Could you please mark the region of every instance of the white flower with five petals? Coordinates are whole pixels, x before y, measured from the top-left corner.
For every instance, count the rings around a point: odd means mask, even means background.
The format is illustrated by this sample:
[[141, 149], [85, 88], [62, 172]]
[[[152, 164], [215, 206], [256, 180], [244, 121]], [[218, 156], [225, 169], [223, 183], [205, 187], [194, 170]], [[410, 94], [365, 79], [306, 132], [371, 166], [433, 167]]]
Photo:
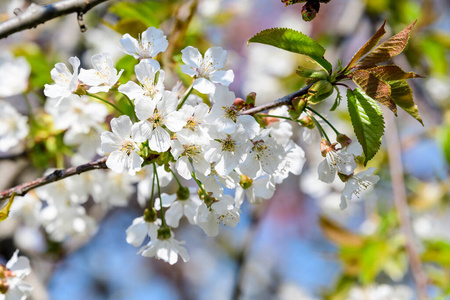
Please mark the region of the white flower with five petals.
[[169, 91], [164, 91], [162, 98], [159, 102], [152, 101], [148, 99], [141, 98], [137, 99], [135, 109], [137, 117], [141, 120], [141, 135], [147, 139], [148, 139], [150, 149], [159, 152], [166, 152], [170, 147], [170, 141], [171, 137], [167, 129], [173, 132], [177, 132], [181, 130], [187, 121], [185, 114], [181, 111], [176, 110], [178, 99], [174, 93]]
[[131, 55], [137, 59], [143, 59], [155, 57], [158, 53], [163, 52], [167, 49], [168, 45], [167, 39], [162, 30], [152, 27], [151, 27], [144, 31], [141, 35], [139, 41], [127, 34], [123, 35], [123, 37], [120, 41], [121, 44], [125, 53]]
[[23, 280], [25, 276], [29, 275], [31, 271], [30, 263], [27, 257], [22, 256], [18, 256], [19, 250], [16, 250], [10, 260], [4, 265], [0, 265], [0, 273], [2, 276], [0, 282], [0, 300], [24, 300], [31, 295], [32, 286]]
[[45, 83], [44, 95], [50, 98], [57, 98], [58, 102], [54, 105], [58, 106], [61, 103], [62, 99], [66, 98], [72, 95], [78, 88], [78, 69], [80, 65], [80, 60], [76, 57], [70, 57], [69, 62], [73, 68], [73, 72], [72, 74], [64, 63], [57, 63], [51, 71], [51, 76], [55, 83], [51, 85]]
[[78, 77], [82, 82], [91, 87], [88, 89], [88, 93], [108, 92], [113, 85], [117, 82], [121, 75], [124, 70], [117, 72], [113, 65], [112, 59], [109, 53], [100, 53], [92, 56], [91, 61], [94, 69], [84, 70], [86, 69], [81, 68], [80, 73]]
[[162, 260], [172, 265], [178, 261], [178, 254], [184, 262], [186, 262], [190, 259], [186, 249], [181, 245], [184, 245], [184, 241], [179, 241], [174, 238], [174, 233], [170, 230], [170, 237], [166, 238], [160, 237], [153, 239], [145, 246], [140, 249], [139, 253], [146, 257], [154, 257]]
[[345, 186], [341, 198], [340, 208], [344, 210], [347, 206], [347, 201], [351, 200], [353, 195], [359, 196], [360, 192], [368, 188], [370, 185], [375, 184], [380, 180], [379, 176], [373, 174], [376, 168], [371, 167], [364, 171], [353, 175], [345, 182]]
[[[160, 69], [159, 63], [152, 59], [143, 59], [139, 64], [135, 66], [135, 73], [137, 78], [141, 85], [139, 85], [131, 80], [125, 84], [119, 86], [118, 91], [124, 94], [132, 100], [143, 97], [149, 100], [160, 101], [164, 88], [163, 82], [164, 80], [164, 71]], [[158, 80], [155, 84], [155, 77], [159, 70]]]
[[144, 160], [137, 152], [139, 149], [138, 143], [146, 140], [140, 136], [141, 129], [140, 131], [140, 123], [133, 124], [128, 116], [124, 115], [111, 120], [111, 126], [112, 132], [103, 132], [101, 135], [101, 149], [106, 153], [110, 153], [106, 162], [106, 165], [112, 170], [121, 174], [126, 169], [130, 175], [134, 175], [137, 171], [141, 170], [141, 166]]
[[226, 86], [233, 82], [234, 78], [234, 74], [232, 70], [226, 70], [228, 71], [221, 70], [225, 65], [227, 58], [227, 52], [220, 47], [212, 47], [207, 50], [204, 59], [197, 49], [191, 46], [189, 46], [182, 50], [182, 61], [186, 64], [181, 66], [182, 72], [190, 76], [195, 78], [193, 84], [193, 88], [204, 94], [210, 94], [214, 93], [216, 88], [215, 83], [219, 83]]

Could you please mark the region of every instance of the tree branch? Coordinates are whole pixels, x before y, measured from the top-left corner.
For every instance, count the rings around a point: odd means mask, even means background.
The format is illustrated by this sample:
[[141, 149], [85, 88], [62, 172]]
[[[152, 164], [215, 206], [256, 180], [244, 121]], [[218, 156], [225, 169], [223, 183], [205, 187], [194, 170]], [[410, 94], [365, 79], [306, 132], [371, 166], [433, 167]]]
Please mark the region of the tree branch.
[[76, 12], [82, 14], [86, 13], [89, 10], [99, 4], [109, 0], [63, 0], [61, 1], [43, 6], [32, 4], [23, 12], [20, 13], [15, 17], [1, 23], [0, 24], [0, 39], [4, 38], [14, 33], [27, 29], [33, 28], [50, 20], [64, 15]]
[[101, 159], [88, 163], [79, 166], [73, 167], [63, 170], [57, 170], [50, 174], [46, 176], [37, 179], [30, 182], [21, 184], [7, 190], [0, 192], [0, 201], [11, 197], [11, 196], [14, 191], [16, 196], [23, 196], [29, 191], [36, 188], [41, 186], [46, 185], [52, 182], [58, 181], [71, 176], [80, 174], [89, 171], [97, 169], [107, 169], [106, 162], [106, 157], [101, 158]]
[[410, 220], [410, 216], [405, 187], [403, 167], [401, 157], [401, 147], [400, 147], [398, 131], [393, 114], [389, 111], [384, 114], [386, 119], [389, 130], [386, 131], [386, 136], [387, 148], [389, 156], [389, 162], [392, 184], [394, 202], [399, 220], [400, 226], [405, 238], [406, 242], [405, 246], [409, 261], [411, 272], [415, 282], [418, 298], [418, 299], [423, 300], [428, 299], [427, 290], [427, 277], [422, 268], [421, 261], [414, 243], [414, 237]]
[[251, 115], [270, 109], [278, 107], [285, 105], [289, 105], [291, 104], [293, 99], [297, 97], [305, 95], [309, 92], [309, 88], [313, 85], [311, 84], [295, 92], [280, 98], [274, 101], [267, 104], [252, 108], [241, 112], [242, 115]]

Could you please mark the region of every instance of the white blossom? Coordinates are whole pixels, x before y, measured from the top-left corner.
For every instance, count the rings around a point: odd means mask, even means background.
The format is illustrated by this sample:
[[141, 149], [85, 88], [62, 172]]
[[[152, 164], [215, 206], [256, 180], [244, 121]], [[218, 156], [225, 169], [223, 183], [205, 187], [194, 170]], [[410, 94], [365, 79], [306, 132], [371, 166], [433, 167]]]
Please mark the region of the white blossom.
[[44, 94], [48, 97], [57, 99], [55, 105], [59, 105], [63, 99], [68, 97], [72, 95], [78, 88], [79, 83], [78, 80], [78, 69], [80, 65], [80, 60], [76, 57], [69, 58], [69, 62], [72, 66], [73, 70], [72, 74], [64, 63], [59, 63], [55, 64], [55, 68], [51, 69], [51, 76], [55, 83], [51, 85], [45, 84]]
[[112, 59], [109, 53], [100, 53], [92, 56], [91, 61], [92, 65], [95, 69], [84, 70], [86, 69], [81, 68], [80, 73], [78, 77], [82, 82], [91, 87], [88, 89], [88, 93], [108, 92], [113, 85], [117, 82], [121, 75], [124, 70], [117, 72], [113, 65]]
[[210, 138], [208, 134], [208, 129], [209, 125], [205, 119], [209, 111], [209, 107], [205, 103], [201, 103], [194, 106], [188, 105], [185, 104], [181, 109], [185, 114], [186, 118], [187, 116], [186, 124], [177, 134], [177, 136], [188, 140], [194, 141], [198, 144], [207, 142]]
[[375, 168], [371, 167], [364, 171], [353, 175], [345, 182], [345, 186], [341, 198], [340, 208], [344, 210], [347, 206], [347, 201], [351, 200], [353, 195], [359, 196], [360, 192], [368, 188], [372, 184], [376, 184], [380, 179], [378, 175], [373, 175]]
[[214, 101], [211, 111], [207, 117], [206, 121], [217, 126], [217, 130], [224, 133], [231, 134], [237, 131], [241, 131], [240, 134], [244, 134], [249, 138], [254, 138], [259, 131], [260, 127], [253, 116], [245, 115], [241, 115], [240, 111], [234, 106], [235, 96], [233, 92], [229, 91], [227, 87], [221, 86], [216, 89], [212, 98]]
[[265, 175], [257, 178], [253, 180], [249, 178], [244, 178], [247, 182], [237, 186], [235, 190], [235, 197], [236, 207], [240, 209], [245, 197], [252, 204], [257, 204], [261, 203], [263, 199], [268, 199], [272, 197], [275, 191], [275, 184], [270, 176]]
[[167, 39], [162, 30], [151, 27], [144, 31], [138, 40], [132, 37], [128, 34], [123, 35], [122, 39], [120, 41], [121, 44], [125, 53], [131, 55], [137, 59], [142, 59], [155, 57], [158, 53], [163, 52], [167, 49], [168, 45]]
[[227, 52], [220, 47], [212, 47], [207, 50], [204, 59], [197, 49], [191, 46], [189, 46], [182, 50], [182, 61], [186, 64], [181, 66], [182, 72], [190, 76], [195, 78], [193, 84], [193, 88], [204, 94], [210, 94], [214, 93], [216, 88], [215, 83], [219, 83], [226, 86], [233, 82], [234, 78], [234, 74], [232, 70], [226, 70], [228, 71], [221, 70], [225, 65], [227, 58]]
[[23, 139], [28, 135], [29, 131], [29, 127], [27, 123], [28, 118], [19, 114], [15, 108], [7, 102], [0, 100], [0, 152], [5, 152], [20, 144]]
[[184, 245], [184, 241], [179, 241], [174, 238], [174, 233], [170, 231], [171, 237], [162, 239], [158, 238], [157, 239], [153, 239], [145, 246], [141, 248], [140, 252], [143, 256], [148, 257], [154, 257], [162, 260], [172, 265], [178, 261], [178, 254], [185, 263], [190, 259], [186, 249], [181, 245]]
[[161, 220], [157, 219], [153, 222], [147, 222], [144, 217], [139, 217], [134, 219], [131, 225], [127, 228], [126, 233], [127, 237], [126, 238], [126, 242], [136, 247], [141, 246], [145, 239], [149, 238], [152, 240], [157, 239], [157, 232], [161, 224]]
[[10, 53], [4, 52], [0, 56], [0, 97], [7, 97], [22, 93], [26, 91], [28, 87], [28, 81], [31, 70], [30, 66], [27, 61], [24, 57], [14, 58]]
[[335, 176], [337, 172], [346, 175], [351, 175], [356, 167], [357, 166], [353, 155], [348, 153], [347, 153], [345, 149], [338, 150], [338, 151], [334, 149], [334, 146], [327, 146], [325, 152], [325, 159], [319, 164], [318, 168], [319, 180], [320, 180], [326, 183], [330, 183], [334, 181]]
[[196, 224], [198, 224], [204, 231], [209, 237], [217, 236], [219, 232], [220, 220], [225, 226], [235, 227], [240, 220], [240, 209], [235, 206], [235, 201], [231, 195], [225, 195], [218, 200], [219, 201], [214, 200], [214, 202], [208, 207], [204, 202], [198, 207], [196, 215], [194, 219]]
[[173, 92], [168, 91], [164, 91], [162, 99], [156, 103], [147, 99], [140, 98], [136, 100], [136, 104], [135, 109], [137, 117], [142, 121], [140, 129], [143, 137], [148, 140], [150, 149], [159, 152], [166, 152], [170, 147], [170, 141], [171, 137], [167, 129], [173, 132], [177, 132], [181, 130], [186, 123], [187, 119], [184, 113], [176, 110], [178, 99]]
[[[165, 211], [165, 220], [168, 226], [175, 228], [179, 226], [179, 221], [184, 214], [191, 224], [195, 224], [194, 218], [196, 214], [197, 209], [202, 203], [197, 193], [197, 189], [193, 188], [189, 188], [190, 196], [186, 199], [181, 199], [175, 194], [169, 195], [165, 193], [161, 194], [161, 198], [164, 206], [170, 207]], [[158, 201], [155, 202], [158, 203]]]
[[214, 139], [207, 145], [205, 145], [205, 157], [208, 162], [216, 162], [215, 169], [219, 175], [227, 175], [241, 163], [244, 159], [252, 145], [246, 137], [242, 129], [232, 134], [228, 134], [221, 132], [210, 133]]
[[24, 300], [31, 295], [32, 287], [29, 283], [23, 281], [24, 277], [25, 277], [31, 273], [31, 269], [29, 259], [23, 256], [18, 256], [19, 250], [16, 250], [10, 260], [4, 265], [0, 265], [0, 292], [0, 300]]
[[[143, 97], [148, 99], [148, 100], [152, 99], [155, 101], [159, 101], [161, 98], [164, 91], [164, 87], [163, 83], [164, 79], [164, 71], [160, 69], [159, 63], [157, 61], [150, 59], [143, 59], [139, 64], [135, 66], [135, 73], [140, 85], [132, 81], [130, 81], [125, 84], [119, 86], [118, 91], [124, 94], [132, 100]], [[155, 82], [155, 77], [158, 72], [158, 80], [159, 81]]]
[[197, 144], [194, 140], [190, 141], [180, 136], [178, 140], [172, 140], [171, 152], [176, 161], [175, 168], [180, 175], [187, 180], [192, 179], [191, 173], [195, 170], [196, 173], [201, 173], [204, 175], [208, 175], [210, 172], [210, 163], [207, 162], [204, 156], [204, 152], [201, 145]]
[[77, 205], [63, 205], [57, 206], [53, 205], [49, 205], [41, 210], [41, 221], [47, 233], [53, 241], [62, 242], [67, 238], [76, 236], [79, 237], [87, 237], [93, 235], [96, 229], [95, 223], [94, 219], [87, 215], [84, 207]]
[[280, 184], [284, 179], [288, 177], [289, 173], [296, 175], [302, 174], [301, 173], [304, 165], [306, 161], [305, 154], [304, 150], [299, 146], [291, 140], [284, 146], [285, 155], [277, 170], [273, 176], [276, 184]]
[[134, 175], [137, 171], [141, 170], [141, 166], [144, 160], [137, 152], [139, 150], [139, 146], [136, 141], [142, 142], [144, 140], [139, 133], [141, 132], [139, 123], [133, 124], [128, 116], [123, 115], [118, 118], [111, 119], [111, 126], [112, 132], [103, 132], [101, 136], [101, 143], [102, 151], [109, 154], [106, 164], [110, 169], [121, 174], [126, 169], [130, 175]]

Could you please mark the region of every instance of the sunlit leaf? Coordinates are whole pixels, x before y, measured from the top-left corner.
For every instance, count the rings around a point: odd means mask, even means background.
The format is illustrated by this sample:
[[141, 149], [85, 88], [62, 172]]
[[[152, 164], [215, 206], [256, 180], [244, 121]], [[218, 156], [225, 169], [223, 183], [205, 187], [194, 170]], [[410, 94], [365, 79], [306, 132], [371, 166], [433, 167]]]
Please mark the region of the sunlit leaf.
[[414, 103], [412, 90], [406, 80], [398, 80], [396, 81], [390, 81], [389, 84], [391, 87], [391, 96], [394, 100], [395, 104], [402, 108], [404, 110], [423, 125], [424, 125], [422, 120], [419, 114], [417, 105]]
[[373, 158], [378, 151], [381, 145], [381, 139], [384, 133], [384, 120], [381, 109], [374, 100], [359, 89], [353, 90], [347, 90], [348, 108], [354, 130], [358, 140], [362, 147], [365, 157], [365, 165], [368, 161]]
[[281, 49], [299, 54], [306, 55], [310, 57], [321, 66], [329, 72], [331, 69], [331, 64], [323, 58], [325, 50], [321, 45], [311, 38], [302, 33], [292, 29], [286, 28], [274, 28], [270, 29], [267, 29], [260, 32], [248, 40], [248, 43], [260, 43], [273, 46]]
[[379, 63], [386, 61], [394, 57], [402, 52], [406, 46], [410, 36], [410, 32], [416, 22], [416, 21], [399, 33], [393, 36], [384, 42], [364, 57], [359, 63], [355, 65], [355, 68], [367, 68], [372, 67]]
[[8, 202], [0, 211], [0, 221], [2, 221], [6, 220], [9, 215], [9, 213], [15, 197], [15, 192], [13, 192]]
[[352, 58], [346, 67], [346, 68], [350, 68], [361, 58], [365, 55], [376, 46], [381, 38], [386, 32], [384, 28], [385, 24], [386, 24], [386, 20], [385, 20], [381, 27], [378, 30], [366, 43], [362, 46]]
[[372, 74], [366, 70], [357, 70], [352, 73], [352, 79], [368, 96], [389, 108], [392, 111], [396, 114], [397, 112], [396, 104], [391, 96], [391, 87], [385, 82], [377, 78]]

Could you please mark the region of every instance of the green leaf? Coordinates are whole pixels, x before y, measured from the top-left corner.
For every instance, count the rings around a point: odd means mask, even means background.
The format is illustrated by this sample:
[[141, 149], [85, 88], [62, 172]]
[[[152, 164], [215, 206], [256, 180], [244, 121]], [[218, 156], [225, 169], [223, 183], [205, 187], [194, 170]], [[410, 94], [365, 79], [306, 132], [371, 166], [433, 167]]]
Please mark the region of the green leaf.
[[380, 148], [381, 144], [381, 139], [384, 133], [384, 119], [380, 108], [374, 99], [368, 96], [360, 89], [347, 90], [348, 108], [354, 130], [358, 140], [362, 147], [365, 157], [364, 165], [366, 165], [369, 160], [373, 158]]
[[391, 96], [394, 100], [395, 103], [423, 125], [424, 125], [422, 120], [419, 114], [417, 105], [414, 103], [412, 91], [409, 85], [406, 80], [399, 80], [395, 81], [389, 81], [388, 83], [391, 88]]
[[4, 207], [0, 209], [0, 221], [2, 221], [6, 220], [9, 215], [10, 209], [15, 197], [15, 192], [13, 192], [8, 202]]
[[327, 71], [331, 71], [331, 64], [323, 58], [325, 51], [323, 47], [314, 40], [302, 33], [292, 29], [286, 28], [273, 28], [271, 29], [267, 29], [260, 32], [248, 40], [248, 43], [260, 43], [273, 46], [284, 50], [300, 54], [306, 55], [310, 57]]
[[377, 78], [372, 74], [366, 70], [357, 70], [351, 73], [352, 79], [368, 96], [384, 105], [396, 114], [397, 114], [397, 109], [394, 100], [391, 96], [391, 88], [389, 84]]
[[386, 20], [385, 20], [381, 27], [378, 30], [364, 45], [360, 48], [350, 61], [346, 67], [346, 69], [350, 68], [362, 57], [375, 47], [381, 38], [386, 32], [384, 28], [385, 24], [386, 24]]
[[393, 36], [384, 42], [363, 58], [359, 63], [355, 65], [355, 68], [364, 69], [375, 66], [377, 64], [388, 60], [401, 53], [404, 49], [409, 39], [411, 29], [415, 25], [416, 21], [399, 33]]

